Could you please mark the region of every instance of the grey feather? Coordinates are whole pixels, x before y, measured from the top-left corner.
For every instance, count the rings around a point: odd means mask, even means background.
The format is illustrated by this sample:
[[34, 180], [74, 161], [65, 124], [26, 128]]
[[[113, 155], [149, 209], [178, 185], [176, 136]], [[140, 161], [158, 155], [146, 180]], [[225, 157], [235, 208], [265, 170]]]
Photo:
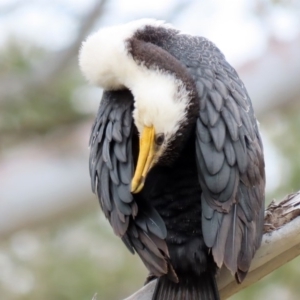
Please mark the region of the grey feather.
[[217, 111], [216, 110], [210, 101], [207, 101], [206, 106], [207, 113], [208, 117], [208, 119], [210, 126], [214, 126], [219, 119], [220, 117], [220, 113]]
[[235, 196], [237, 191], [237, 187], [239, 180], [239, 175], [237, 170], [235, 169], [237, 168], [230, 168], [230, 172], [229, 179], [227, 185], [223, 191], [218, 195], [217, 200], [221, 202], [222, 203], [229, 201], [231, 202], [230, 205], [235, 201]]
[[118, 142], [114, 143], [114, 146], [113, 151], [115, 155], [120, 162], [125, 163], [127, 162], [126, 143], [126, 141], [124, 138], [122, 142]]
[[220, 171], [215, 175], [211, 175], [208, 171], [206, 167], [203, 158], [202, 158], [198, 161], [200, 161], [200, 169], [202, 170], [202, 175], [203, 173], [204, 180], [208, 188], [211, 192], [216, 194], [222, 192], [220, 191], [224, 190], [229, 180], [230, 172], [230, 168], [227, 164], [223, 164], [223, 165]]
[[126, 246], [129, 251], [133, 254], [135, 254], [135, 252], [132, 244], [127, 235], [126, 234], [120, 238], [122, 239], [122, 240]]
[[112, 210], [112, 206], [110, 198], [109, 183], [109, 171], [107, 167], [105, 165], [102, 169], [101, 174], [99, 174], [101, 179], [101, 184], [102, 185], [98, 184], [98, 190], [99, 188], [101, 192], [98, 195], [100, 196], [104, 203], [107, 210], [110, 211]]
[[115, 141], [120, 143], [121, 141], [122, 143], [121, 125], [121, 122], [119, 121], [117, 121], [113, 124], [112, 137]]
[[142, 249], [144, 250], [138, 249], [136, 249], [137, 252], [144, 263], [153, 274], [157, 276], [161, 276], [167, 273], [168, 269], [165, 259], [163, 259], [151, 254], [147, 248]]
[[[211, 219], [207, 219], [203, 217], [202, 218], [202, 228], [204, 240], [207, 247], [212, 248], [215, 243], [215, 242], [219, 228], [222, 222], [223, 216], [223, 214], [215, 211], [212, 218]], [[202, 207], [203, 205], [207, 205], [205, 199], [202, 203]]]
[[106, 131], [106, 138], [110, 143], [112, 140], [112, 131], [113, 127], [112, 122], [110, 122], [107, 124]]
[[234, 90], [238, 92], [243, 98], [245, 101], [247, 98], [247, 94], [243, 84], [241, 81], [238, 83], [235, 81], [233, 81], [232, 84], [234, 88]]
[[93, 158], [95, 159], [90, 159], [89, 164], [89, 168], [91, 180], [92, 191], [95, 193], [96, 187], [96, 183], [98, 178], [98, 174], [101, 174], [101, 170], [103, 165], [103, 162], [102, 155], [98, 155], [98, 157]]
[[213, 82], [212, 78], [202, 77], [201, 80], [201, 82], [205, 85], [206, 89], [211, 90], [212, 90], [213, 86]]
[[202, 210], [202, 215], [207, 219], [211, 219], [213, 217], [215, 210], [209, 205], [205, 202], [203, 202], [207, 200], [204, 199], [204, 195], [203, 192], [201, 196]]
[[226, 158], [227, 161], [230, 166], [234, 166], [235, 162], [236, 162], [236, 158], [234, 149], [232, 144], [230, 140], [226, 137], [224, 146], [224, 150]]
[[123, 110], [122, 111], [122, 107], [121, 105], [115, 106], [117, 105], [113, 105], [112, 108], [111, 113], [110, 111], [109, 117], [110, 123], [114, 124], [112, 123], [114, 123], [116, 119], [118, 114], [122, 114]]
[[131, 131], [131, 127], [129, 126], [125, 126], [125, 124], [122, 128], [122, 133], [123, 131], [124, 136], [128, 138], [130, 135]]
[[199, 141], [198, 140], [199, 144], [206, 166], [208, 171], [211, 175], [214, 175], [219, 172], [224, 162], [224, 157], [225, 159], [224, 152], [222, 151], [217, 151], [212, 142], [207, 143], [203, 143], [200, 139]]
[[[135, 225], [137, 225], [136, 222], [131, 222], [129, 229], [128, 227], [128, 232], [130, 235], [130, 236], [135, 238], [138, 239], [139, 235], [138, 227]], [[143, 247], [144, 246], [140, 247], [143, 248]]]
[[110, 155], [110, 144], [108, 140], [106, 139], [104, 139], [103, 147], [102, 150], [103, 160], [106, 164], [109, 169], [111, 170], [113, 168]]
[[226, 101], [225, 100], [225, 105], [228, 109], [231, 114], [235, 120], [238, 126], [241, 126], [242, 124], [242, 122], [240, 114], [240, 110], [239, 110], [237, 105], [234, 99], [233, 99], [230, 95]]
[[138, 211], [138, 206], [136, 202], [132, 202], [131, 206], [132, 212], [132, 216], [134, 219], [137, 215], [139, 210]]
[[110, 177], [113, 183], [118, 186], [120, 184], [117, 168], [117, 160], [116, 156], [112, 156], [112, 161], [113, 167], [110, 171]]
[[149, 206], [147, 210], [143, 211], [146, 216], [146, 221], [148, 230], [157, 236], [162, 239], [165, 239], [167, 235], [167, 230], [164, 222], [160, 215], [158, 214], [156, 210]]
[[254, 141], [255, 135], [254, 130], [254, 126], [250, 119], [250, 117], [248, 113], [246, 111], [242, 110], [241, 111], [241, 116], [243, 124], [247, 131], [247, 132], [249, 135], [252, 141], [253, 139]]
[[239, 187], [238, 193], [239, 197], [239, 203], [248, 221], [251, 222], [253, 219], [253, 209], [255, 209], [250, 206], [252, 204], [250, 203], [249, 202], [249, 197], [247, 197], [248, 192], [247, 189], [243, 183], [241, 183]]
[[232, 218], [231, 222], [231, 226], [229, 231], [225, 249], [224, 262], [226, 266], [231, 272], [235, 272], [237, 269], [237, 259], [241, 246], [242, 233], [240, 232], [239, 221], [237, 218], [237, 206], [238, 205], [234, 204], [231, 213]]
[[[205, 86], [204, 83], [198, 80], [196, 83], [196, 87], [198, 95], [200, 99], [205, 99], [205, 98], [207, 91]], [[200, 110], [203, 110], [205, 107], [205, 101], [200, 101]]]
[[123, 123], [123, 125], [127, 127], [131, 127], [132, 119], [132, 113], [131, 109], [127, 109], [124, 114]]
[[131, 241], [133, 244], [136, 251], [139, 252], [136, 250], [140, 249], [143, 250], [145, 247], [142, 243], [139, 238], [139, 234], [136, 238], [132, 237], [131, 236]]
[[216, 263], [219, 268], [223, 265], [225, 252], [226, 250], [226, 242], [228, 237], [228, 233], [230, 228], [231, 222], [231, 215], [232, 214], [228, 213], [226, 215], [225, 213], [222, 221], [222, 225], [221, 225], [214, 245], [212, 248], [212, 252], [214, 259]]
[[233, 98], [238, 104], [239, 105], [245, 110], [248, 111], [249, 109], [249, 105], [246, 100], [248, 99], [243, 96], [245, 95], [241, 95], [239, 92], [235, 91], [233, 92], [231, 92], [231, 94]]
[[129, 185], [131, 181], [131, 177], [132, 173], [130, 164], [126, 163], [119, 162], [118, 167], [118, 171], [121, 182], [126, 185]]
[[113, 228], [115, 234], [118, 236], [122, 237], [126, 233], [128, 226], [128, 218], [125, 219], [127, 220], [125, 223], [121, 222], [121, 221], [118, 215], [116, 210], [112, 210], [112, 212], [110, 218], [110, 222]]
[[210, 99], [214, 106], [217, 111], [220, 112], [223, 106], [223, 99], [221, 95], [215, 90], [211, 90], [209, 93], [209, 95]]
[[103, 139], [104, 129], [105, 131], [105, 126], [103, 125], [101, 125], [98, 132], [97, 133], [96, 138], [94, 142], [96, 142], [101, 143], [99, 142]]
[[110, 185], [110, 189], [112, 197], [116, 207], [122, 214], [127, 215], [131, 215], [131, 207], [126, 203], [121, 200], [118, 194], [118, 187], [114, 185]]
[[207, 127], [203, 125], [203, 124], [198, 118], [197, 123], [197, 129], [196, 133], [198, 137], [202, 142], [207, 143], [211, 141], [211, 137]]
[[119, 218], [122, 223], [125, 223], [126, 222], [126, 218], [128, 218], [128, 216], [126, 216], [117, 209], [117, 213]]
[[209, 122], [208, 123], [208, 118], [207, 109], [200, 111], [199, 114], [201, 120], [203, 124], [205, 124], [207, 126]]
[[117, 187], [118, 195], [121, 200], [126, 203], [131, 203], [133, 201], [133, 197], [130, 191], [129, 186], [130, 185], [126, 185], [122, 184]]
[[217, 79], [216, 79], [214, 83], [215, 85], [216, 90], [219, 92], [223, 99], [227, 99], [229, 95], [228, 89], [227, 88], [223, 82]]
[[248, 162], [246, 150], [241, 141], [242, 140], [240, 140], [233, 142], [233, 144], [232, 144], [235, 151], [236, 158], [239, 170], [241, 173], [241, 174], [245, 173], [247, 168]]
[[164, 259], [164, 255], [160, 251], [157, 246], [149, 236], [146, 232], [147, 231], [140, 231], [139, 233], [139, 237], [141, 241], [145, 246], [150, 251], [155, 255], [160, 258]]
[[209, 130], [215, 145], [216, 149], [220, 152], [223, 148], [225, 140], [226, 128], [223, 120], [220, 118], [217, 123], [213, 127], [209, 127]]
[[148, 232], [148, 230], [145, 218], [144, 218], [140, 216], [139, 216], [135, 219], [135, 223], [145, 232]]
[[207, 68], [205, 69], [204, 70], [204, 74], [208, 77], [212, 78], [212, 80], [215, 76], [214, 72], [211, 70], [213, 69]]
[[151, 239], [161, 251], [162, 251], [168, 256], [169, 256], [169, 252], [168, 247], [164, 239], [161, 239], [155, 235], [150, 232], [148, 232], [148, 234]]
[[238, 133], [239, 135], [238, 129], [239, 131], [238, 125], [234, 119], [233, 120], [232, 116], [229, 111], [226, 107], [224, 107], [221, 113], [222, 113], [223, 120], [225, 121], [226, 125], [227, 128], [230, 136], [232, 140], [233, 141], [237, 141], [239, 137]]

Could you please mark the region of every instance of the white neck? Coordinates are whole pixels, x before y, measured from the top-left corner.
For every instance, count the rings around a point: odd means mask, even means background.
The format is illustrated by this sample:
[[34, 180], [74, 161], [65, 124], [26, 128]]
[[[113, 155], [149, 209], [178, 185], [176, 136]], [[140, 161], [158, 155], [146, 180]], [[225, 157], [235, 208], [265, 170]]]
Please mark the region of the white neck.
[[189, 95], [181, 81], [175, 78], [175, 75], [156, 69], [150, 69], [142, 64], [137, 64], [129, 53], [126, 47], [126, 41], [133, 36], [136, 31], [141, 29], [148, 25], [169, 27], [160, 21], [144, 19], [126, 24], [126, 25], [107, 28], [102, 29], [89, 37], [83, 44], [80, 53], [79, 62], [81, 70], [90, 83], [98, 85], [107, 90], [115, 90], [124, 88], [128, 88], [132, 93], [134, 97], [134, 104], [135, 108], [133, 113], [134, 121], [140, 133], [145, 126], [154, 126], [156, 133], [164, 133], [167, 135], [172, 135], [178, 130], [180, 123], [185, 120], [186, 108], [189, 101]]

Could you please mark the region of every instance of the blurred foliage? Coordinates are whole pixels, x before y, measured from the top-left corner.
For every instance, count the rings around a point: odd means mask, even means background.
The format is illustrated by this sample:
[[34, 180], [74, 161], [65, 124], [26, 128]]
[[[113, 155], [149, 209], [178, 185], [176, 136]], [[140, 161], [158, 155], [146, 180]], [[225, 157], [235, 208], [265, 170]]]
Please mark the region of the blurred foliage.
[[0, 283], [1, 299], [12, 300], [33, 300], [37, 299], [50, 300], [91, 300], [96, 292], [99, 299], [122, 299], [125, 295], [129, 295], [136, 289], [142, 285], [147, 273], [137, 257], [132, 256], [120, 240], [112, 235], [112, 230], [100, 212], [98, 209], [97, 212], [85, 212], [59, 220], [48, 227], [24, 230], [14, 234], [0, 244]]
[[[267, 114], [263, 116], [263, 128], [272, 140], [280, 156], [280, 159], [283, 159], [283, 165], [280, 186], [271, 195], [267, 195], [268, 203], [273, 199], [278, 202], [286, 195], [300, 190], [300, 158], [299, 154], [300, 144], [300, 101], [297, 99], [290, 104], [290, 105], [275, 111], [271, 111]], [[264, 278], [257, 283], [247, 288], [229, 299], [236, 300], [271, 299], [278, 300], [282, 299], [295, 300], [299, 299], [300, 289], [298, 281], [300, 274], [300, 258], [299, 256]]]
[[[43, 65], [47, 68], [47, 61], [55, 54], [47, 52], [47, 50], [38, 48], [25, 42], [11, 40], [7, 47], [0, 52], [0, 80], [14, 83], [17, 80], [22, 83], [22, 89], [20, 93], [12, 93], [13, 97], [9, 94], [0, 100], [0, 131], [1, 147], [8, 146], [15, 142], [37, 135], [44, 134], [59, 128], [62, 126], [71, 124], [87, 118], [87, 114], [76, 109], [72, 103], [72, 98], [75, 88], [83, 81], [75, 63], [73, 65], [73, 69], [63, 70], [63, 72], [56, 75], [54, 79], [41, 85], [31, 81], [31, 76], [36, 70], [37, 66]], [[5, 85], [0, 88], [5, 90]], [[9, 88], [15, 88], [9, 84]]]
[[283, 172], [285, 178], [279, 188], [274, 195], [285, 194], [297, 191], [300, 189], [300, 157], [299, 153], [300, 145], [300, 99], [297, 99], [288, 106], [283, 107], [280, 111], [274, 112], [270, 118], [270, 128], [274, 130], [269, 130], [270, 135], [277, 149], [285, 160], [286, 168]]
[[[42, 54], [41, 49], [34, 47], [26, 47], [26, 49], [23, 48], [22, 42], [14, 39], [11, 39], [5, 46], [5, 48], [1, 50], [0, 71], [0, 76], [7, 76], [8, 74], [12, 75], [14, 71], [19, 75], [24, 75], [28, 74], [28, 72], [32, 71], [31, 68], [30, 57], [34, 58], [35, 60], [41, 58]], [[27, 45], [27, 41], [23, 44]]]

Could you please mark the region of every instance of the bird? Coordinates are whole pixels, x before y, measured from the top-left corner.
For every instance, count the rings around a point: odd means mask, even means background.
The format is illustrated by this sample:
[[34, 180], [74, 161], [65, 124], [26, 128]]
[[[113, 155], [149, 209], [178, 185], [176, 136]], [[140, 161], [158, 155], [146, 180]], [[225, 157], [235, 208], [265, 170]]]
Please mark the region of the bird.
[[82, 44], [79, 53], [79, 68], [88, 82], [103, 89], [103, 94], [91, 132], [89, 166], [92, 189], [98, 196], [101, 207], [115, 234], [120, 237], [130, 252], [137, 253], [149, 272], [146, 282], [158, 279], [152, 300], [220, 300], [216, 279], [222, 266], [226, 267], [240, 284], [246, 276], [253, 257], [261, 242], [263, 231], [265, 187], [265, 171], [262, 139], [249, 95], [237, 72], [227, 61], [224, 55], [213, 42], [204, 37], [191, 35], [182, 32], [166, 22], [154, 19], [140, 19], [124, 24], [102, 28], [89, 36]]

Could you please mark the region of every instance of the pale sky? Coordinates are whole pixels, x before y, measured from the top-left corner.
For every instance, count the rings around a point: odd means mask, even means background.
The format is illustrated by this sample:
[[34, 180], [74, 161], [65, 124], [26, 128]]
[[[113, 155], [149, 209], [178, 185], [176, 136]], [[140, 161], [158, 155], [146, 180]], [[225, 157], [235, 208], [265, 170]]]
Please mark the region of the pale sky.
[[[199, 1], [186, 1], [190, 3], [172, 21], [174, 26], [188, 33], [202, 35], [213, 41], [222, 51], [233, 65], [237, 66], [250, 59], [259, 56], [265, 51], [267, 39], [270, 35], [280, 40], [291, 40], [299, 33], [300, 25], [300, 19], [299, 15], [300, 7], [295, 1], [289, 1], [296, 4], [289, 6], [274, 6], [270, 9], [270, 1], [264, 0], [264, 23], [254, 13], [254, 5], [258, 1], [248, 0], [237, 0], [225, 1], [221, 0]], [[76, 0], [55, 0], [51, 1], [41, 0], [23, 1], [19, 1], [19, 8], [10, 14], [1, 13], [1, 8], [16, 2], [16, 0], [0, 0], [0, 46], [5, 44], [9, 36], [13, 35], [25, 40], [32, 41], [40, 46], [56, 50], [63, 48], [68, 45], [76, 33], [79, 18], [87, 12], [95, 0], [80, 1]], [[181, 3], [181, 0], [125, 0], [110, 0], [107, 6], [107, 12], [98, 26], [109, 25], [126, 22], [133, 19], [148, 17], [163, 19], [168, 18], [169, 13], [176, 4]]]

